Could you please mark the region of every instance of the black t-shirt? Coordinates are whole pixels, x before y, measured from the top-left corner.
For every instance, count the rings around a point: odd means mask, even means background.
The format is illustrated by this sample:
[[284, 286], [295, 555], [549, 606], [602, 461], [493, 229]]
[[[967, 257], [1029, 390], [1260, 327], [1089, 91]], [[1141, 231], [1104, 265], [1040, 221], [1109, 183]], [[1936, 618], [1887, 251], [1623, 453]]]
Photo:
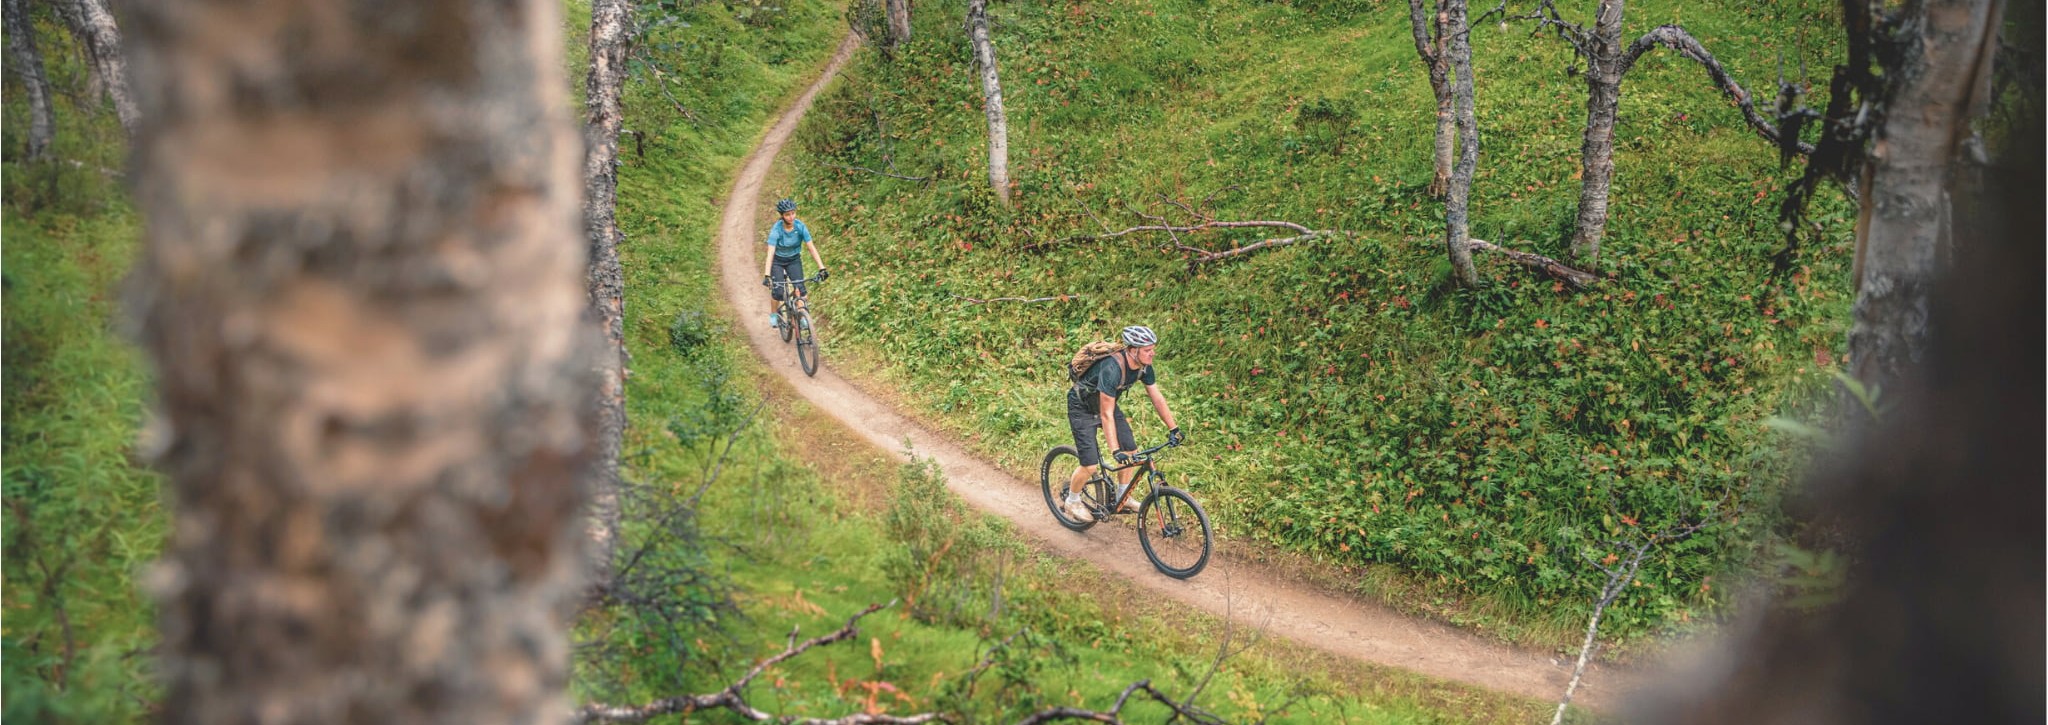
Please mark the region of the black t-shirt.
[[1156, 374], [1152, 366], [1148, 365], [1135, 371], [1125, 369], [1121, 354], [1114, 354], [1097, 361], [1079, 378], [1070, 393], [1070, 402], [1078, 403], [1082, 409], [1090, 413], [1099, 413], [1099, 399], [1095, 393], [1106, 394], [1113, 398], [1120, 398], [1121, 394], [1137, 383], [1156, 385]]

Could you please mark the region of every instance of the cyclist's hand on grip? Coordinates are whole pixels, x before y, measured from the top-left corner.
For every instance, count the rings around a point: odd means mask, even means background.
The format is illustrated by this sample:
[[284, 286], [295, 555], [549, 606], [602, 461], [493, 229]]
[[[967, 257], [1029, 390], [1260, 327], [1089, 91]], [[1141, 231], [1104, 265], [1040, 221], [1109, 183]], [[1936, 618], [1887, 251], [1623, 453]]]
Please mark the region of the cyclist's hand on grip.
[[1130, 453], [1125, 451], [1116, 451], [1113, 455], [1116, 462], [1120, 465], [1128, 465], [1132, 462], [1132, 457]]
[[1167, 438], [1167, 445], [1176, 447], [1180, 445], [1186, 440], [1181, 428], [1176, 427], [1169, 430]]
[[771, 276], [764, 274], [761, 282], [764, 287], [771, 287], [772, 285]]
[[825, 268], [821, 267], [818, 272], [817, 279], [822, 282], [828, 278], [829, 274], [829, 270]]

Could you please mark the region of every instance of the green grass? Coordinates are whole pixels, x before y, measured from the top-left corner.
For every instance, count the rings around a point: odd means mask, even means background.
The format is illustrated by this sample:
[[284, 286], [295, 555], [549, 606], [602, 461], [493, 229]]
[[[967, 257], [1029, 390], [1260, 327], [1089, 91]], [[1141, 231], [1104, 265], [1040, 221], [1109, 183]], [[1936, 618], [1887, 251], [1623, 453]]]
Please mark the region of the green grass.
[[[712, 559], [738, 585], [742, 616], [694, 633], [691, 665], [678, 674], [655, 660], [679, 656], [660, 648], [616, 671], [580, 673], [583, 694], [630, 701], [721, 687], [758, 658], [779, 650], [793, 625], [810, 637], [834, 629], [861, 607], [910, 595], [909, 601], [865, 619], [860, 640], [811, 652], [762, 678], [749, 701], [771, 712], [831, 716], [864, 708], [868, 682], [888, 682], [905, 696], [880, 695], [891, 713], [955, 707], [981, 720], [1055, 703], [1103, 707], [1128, 683], [1145, 677], [1171, 692], [1185, 692], [1207, 666], [1218, 621], [1155, 607], [1125, 611], [1113, 603], [1137, 595], [1091, 571], [1055, 576], [1065, 563], [1041, 558], [995, 520], [970, 515], [928, 475], [913, 469], [898, 483], [895, 468], [799, 403], [781, 403], [741, 437], [702, 511]], [[748, 355], [717, 319], [685, 325], [712, 333], [672, 338], [671, 323], [719, 306], [712, 242], [731, 175], [777, 108], [817, 69], [835, 41], [817, 8], [791, 4], [787, 45], [806, 50], [779, 63], [765, 52], [733, 65], [748, 71], [727, 80], [753, 90], [752, 102], [716, 123], [690, 124], [641, 83], [630, 89], [628, 126], [650, 133], [647, 156], [624, 154], [619, 213], [630, 242], [624, 247], [629, 343], [633, 354], [628, 477], [686, 495], [701, 481], [708, 454], [695, 430], [708, 409], [743, 412], [770, 376], [742, 361]], [[1233, 715], [1268, 714], [1298, 688], [1318, 693], [1275, 721], [1428, 722], [1527, 720], [1539, 709], [1528, 702], [1400, 674], [1321, 662], [1291, 647], [1270, 644], [1231, 662], [1202, 700]], [[906, 585], [920, 569], [901, 535], [943, 536], [961, 532], [947, 563], [961, 587], [919, 588]], [[1027, 626], [1033, 631], [1010, 645], [1016, 657], [984, 674], [972, 699], [950, 689], [992, 644]], [[932, 504], [934, 510], [896, 511], [895, 536], [879, 501], [899, 486], [921, 486], [923, 494], [895, 498]], [[989, 561], [1005, 560], [1002, 615], [988, 619], [993, 582]], [[728, 32], [724, 57], [752, 52], [753, 34]], [[701, 91], [678, 84], [683, 99]]]
[[154, 610], [136, 580], [161, 549], [168, 526], [157, 476], [131, 459], [149, 388], [143, 357], [118, 336], [118, 281], [134, 257], [140, 222], [106, 169], [120, 169], [126, 148], [110, 107], [87, 111], [63, 101], [62, 90], [82, 87], [84, 78], [74, 47], [53, 18], [39, 18], [42, 45], [57, 94], [54, 163], [27, 165], [18, 156], [24, 147], [28, 113], [13, 75], [9, 74], [0, 173], [0, 237], [4, 237], [4, 366], [4, 420], [0, 420], [0, 498], [4, 498], [4, 627], [0, 627], [0, 685], [6, 691], [3, 719], [26, 722], [111, 722], [141, 720], [157, 694], [149, 675], [155, 641]]
[[[1176, 466], [1230, 539], [1366, 570], [1358, 586], [1519, 642], [1574, 644], [1602, 576], [1579, 558], [1609, 552], [1599, 542], [1718, 508], [1745, 512], [1697, 539], [1661, 548], [1610, 616], [1608, 631], [1632, 637], [1724, 607], [1720, 595], [1779, 522], [1776, 499], [1799, 462], [1763, 420], [1809, 402], [1839, 358], [1847, 305], [1847, 204], [1829, 197], [1816, 209], [1828, 232], [1787, 280], [1771, 278], [1768, 258], [1779, 243], [1774, 201], [1790, 176], [1691, 62], [1654, 52], [1624, 81], [1615, 186], [1599, 290], [1577, 295], [1481, 254], [1485, 290], [1447, 290], [1439, 204], [1425, 197], [1434, 107], [1400, 6], [1384, 2], [1309, 4], [1184, 0], [997, 6], [994, 32], [1006, 90], [1016, 207], [998, 210], [985, 187], [985, 123], [955, 1], [919, 8], [917, 39], [893, 65], [865, 52], [799, 132], [795, 189], [841, 279], [824, 309], [845, 365], [884, 381], [950, 431], [1017, 471], [1062, 440], [1060, 363], [1079, 345], [1140, 321], [1162, 333], [1161, 380], [1197, 447]], [[1483, 153], [1473, 196], [1475, 237], [1562, 257], [1574, 211], [1583, 83], [1564, 75], [1570, 52], [1556, 39], [1486, 23], [1474, 35]], [[1826, 69], [1837, 40], [1801, 29], [1833, 24], [1827, 4], [1631, 3], [1628, 32], [1681, 21], [1755, 92], [1769, 93], [1778, 56]], [[1180, 215], [1160, 197], [1191, 204], [1210, 198], [1218, 219], [1281, 219], [1360, 232], [1358, 239], [1277, 249], [1190, 273], [1164, 237], [1140, 235], [1028, 253], [1026, 245], [1142, 222], [1134, 212]], [[1028, 305], [965, 305], [950, 297], [1081, 295], [1075, 301]], [[899, 174], [937, 176], [930, 186], [838, 168], [891, 163]], [[1187, 241], [1212, 250], [1260, 237], [1217, 234]], [[1140, 439], [1163, 434], [1141, 411]]]

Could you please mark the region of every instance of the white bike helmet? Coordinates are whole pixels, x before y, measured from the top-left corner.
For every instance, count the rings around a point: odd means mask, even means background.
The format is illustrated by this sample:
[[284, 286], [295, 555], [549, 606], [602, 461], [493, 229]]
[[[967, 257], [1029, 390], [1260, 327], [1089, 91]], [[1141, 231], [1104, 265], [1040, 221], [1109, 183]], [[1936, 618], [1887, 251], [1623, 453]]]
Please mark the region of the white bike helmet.
[[1147, 327], [1139, 325], [1125, 327], [1121, 332], [1121, 339], [1128, 347], [1149, 347], [1157, 344], [1156, 335]]

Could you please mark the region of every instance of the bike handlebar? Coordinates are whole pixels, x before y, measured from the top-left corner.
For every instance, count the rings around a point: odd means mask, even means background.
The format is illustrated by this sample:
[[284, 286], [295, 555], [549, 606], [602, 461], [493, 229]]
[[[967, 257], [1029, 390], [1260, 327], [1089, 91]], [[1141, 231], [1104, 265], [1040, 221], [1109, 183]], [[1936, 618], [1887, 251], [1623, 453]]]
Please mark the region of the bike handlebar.
[[1171, 447], [1175, 447], [1175, 444], [1169, 443], [1163, 443], [1158, 445], [1131, 453], [1130, 455], [1133, 461], [1149, 460], [1154, 454], [1161, 450]]

